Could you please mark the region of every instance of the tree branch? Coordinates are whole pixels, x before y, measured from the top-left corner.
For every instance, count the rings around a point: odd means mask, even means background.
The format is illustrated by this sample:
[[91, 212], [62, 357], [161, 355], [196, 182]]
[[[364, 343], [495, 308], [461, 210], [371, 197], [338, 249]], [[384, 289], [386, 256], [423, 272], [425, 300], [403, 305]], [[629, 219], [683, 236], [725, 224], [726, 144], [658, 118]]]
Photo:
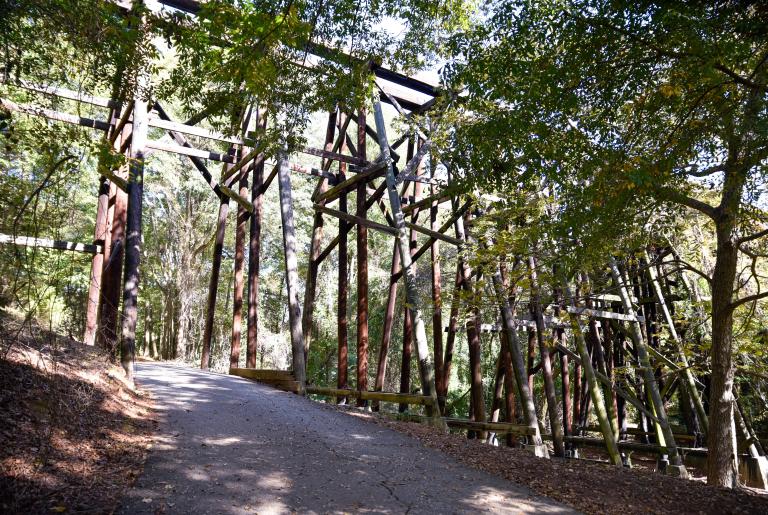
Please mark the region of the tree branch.
[[768, 291], [756, 294], [745, 297], [732, 302], [729, 305], [729, 309], [732, 311], [741, 305], [763, 299], [768, 297]]
[[740, 245], [747, 242], [762, 238], [763, 237], [768, 236], [768, 228], [753, 234], [741, 237], [736, 240], [736, 245]]
[[715, 207], [711, 206], [711, 205], [699, 200], [667, 187], [654, 186], [653, 188], [657, 193], [664, 200], [682, 205], [698, 211], [715, 220], [717, 215]]
[[716, 173], [725, 171], [725, 165], [719, 165], [713, 166], [702, 170], [698, 170], [698, 166], [693, 164], [693, 169], [684, 173], [687, 175], [698, 177], [705, 177]]
[[737, 83], [748, 87], [755, 90], [761, 90], [765, 88], [765, 84], [761, 84], [753, 81], [740, 75], [734, 71], [724, 65], [720, 63], [716, 63], [713, 67], [719, 71], [730, 77]]

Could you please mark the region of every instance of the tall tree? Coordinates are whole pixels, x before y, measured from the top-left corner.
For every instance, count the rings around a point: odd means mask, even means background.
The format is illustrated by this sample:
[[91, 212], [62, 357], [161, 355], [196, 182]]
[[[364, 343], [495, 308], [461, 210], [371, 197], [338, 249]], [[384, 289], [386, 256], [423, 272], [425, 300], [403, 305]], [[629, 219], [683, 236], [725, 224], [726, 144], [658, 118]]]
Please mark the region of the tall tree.
[[649, 213], [676, 213], [692, 210], [703, 215], [713, 229], [716, 259], [711, 276], [704, 277], [712, 289], [711, 389], [709, 395], [708, 482], [729, 487], [737, 482], [733, 427], [733, 310], [766, 297], [755, 274], [737, 283], [737, 267], [741, 258], [755, 262], [765, 256], [766, 216], [759, 208], [765, 179], [768, 138], [766, 115], [768, 59], [768, 39], [765, 34], [768, 11], [758, 3], [722, 0], [705, 4], [666, 2], [599, 0], [545, 0], [527, 2], [499, 1], [490, 6], [481, 24], [453, 39], [457, 61], [447, 67], [446, 76], [453, 88], [466, 92], [456, 98], [463, 121], [455, 131], [454, 169], [461, 170], [470, 181], [502, 190], [517, 190], [522, 184], [537, 189], [541, 175], [547, 178], [562, 204], [554, 221], [572, 256], [607, 259], [611, 251], [637, 243], [628, 237], [650, 233]]

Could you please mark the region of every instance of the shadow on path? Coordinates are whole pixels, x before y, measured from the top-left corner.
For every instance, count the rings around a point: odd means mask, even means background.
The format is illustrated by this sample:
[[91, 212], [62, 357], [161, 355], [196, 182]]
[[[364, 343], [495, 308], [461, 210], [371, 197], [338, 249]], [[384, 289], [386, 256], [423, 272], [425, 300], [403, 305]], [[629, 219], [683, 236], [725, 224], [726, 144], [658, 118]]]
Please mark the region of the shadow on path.
[[239, 378], [164, 364], [138, 363], [137, 382], [154, 396], [162, 420], [142, 476], [124, 498], [119, 513], [318, 513], [366, 512], [371, 513], [518, 513], [522, 512], [571, 513], [570, 509], [505, 480], [466, 467], [398, 432], [327, 409], [309, 400]]

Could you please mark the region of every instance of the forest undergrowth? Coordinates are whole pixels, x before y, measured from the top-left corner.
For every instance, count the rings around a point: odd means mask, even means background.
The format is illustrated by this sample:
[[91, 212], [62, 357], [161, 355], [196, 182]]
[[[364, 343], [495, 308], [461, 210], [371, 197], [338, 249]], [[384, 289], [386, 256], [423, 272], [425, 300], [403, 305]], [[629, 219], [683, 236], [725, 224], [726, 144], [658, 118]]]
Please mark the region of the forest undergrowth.
[[102, 350], [9, 317], [0, 318], [0, 513], [112, 513], [122, 494], [140, 473], [148, 451], [153, 422], [151, 401], [145, 392], [131, 390], [123, 380], [123, 375]]

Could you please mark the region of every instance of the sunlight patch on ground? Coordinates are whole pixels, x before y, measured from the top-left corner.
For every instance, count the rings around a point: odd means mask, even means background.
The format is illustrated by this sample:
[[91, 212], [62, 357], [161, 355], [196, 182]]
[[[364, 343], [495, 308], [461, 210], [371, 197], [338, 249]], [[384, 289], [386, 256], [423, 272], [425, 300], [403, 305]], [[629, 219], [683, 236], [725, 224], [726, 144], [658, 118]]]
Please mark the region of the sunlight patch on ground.
[[225, 437], [221, 438], [208, 438], [204, 440], [205, 445], [219, 446], [223, 446], [235, 444], [244, 442], [241, 438], [237, 437]]
[[280, 472], [274, 472], [265, 476], [256, 483], [260, 488], [269, 489], [278, 489], [278, 490], [291, 487], [292, 483], [291, 479], [284, 473]]

